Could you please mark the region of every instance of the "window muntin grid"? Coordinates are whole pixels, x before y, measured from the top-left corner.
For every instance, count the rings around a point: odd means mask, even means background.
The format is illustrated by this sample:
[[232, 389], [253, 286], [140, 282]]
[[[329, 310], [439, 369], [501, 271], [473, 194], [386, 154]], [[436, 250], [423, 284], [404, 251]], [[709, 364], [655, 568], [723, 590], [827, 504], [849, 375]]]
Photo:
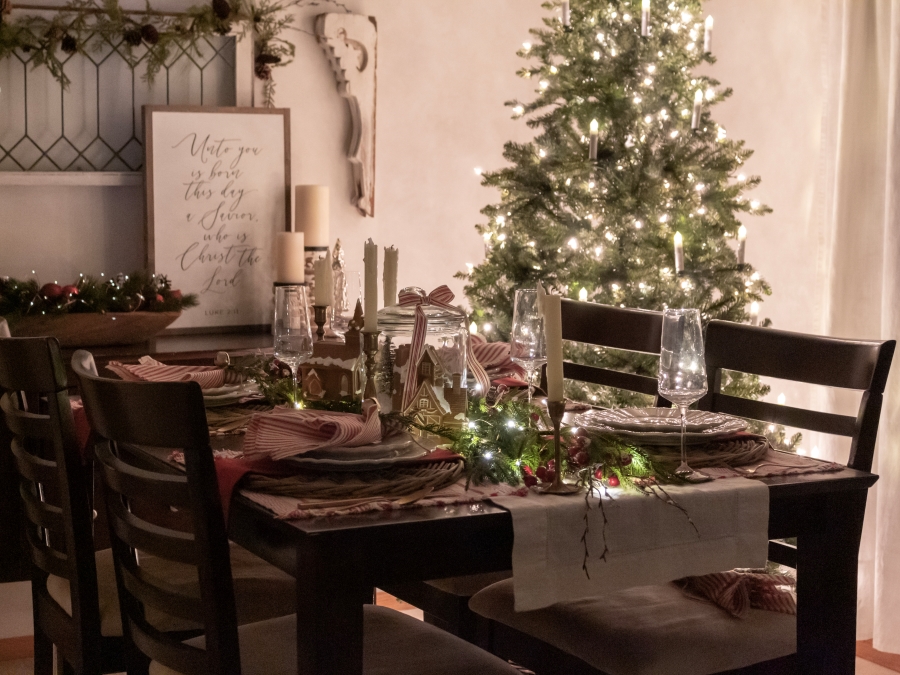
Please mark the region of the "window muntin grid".
[[76, 53], [63, 59], [64, 71], [71, 83], [65, 90], [45, 67], [32, 68], [30, 62], [33, 55], [18, 51], [11, 57], [0, 61], [0, 171], [139, 171], [144, 161], [141, 107], [145, 104], [233, 106], [236, 100], [235, 53], [236, 37], [230, 36], [205, 38], [199, 41], [199, 51], [174, 46], [168, 60], [151, 85], [146, 80], [147, 50], [145, 44], [133, 49], [130, 63], [123, 39], [112, 41], [96, 34], [90, 38], [87, 54]]

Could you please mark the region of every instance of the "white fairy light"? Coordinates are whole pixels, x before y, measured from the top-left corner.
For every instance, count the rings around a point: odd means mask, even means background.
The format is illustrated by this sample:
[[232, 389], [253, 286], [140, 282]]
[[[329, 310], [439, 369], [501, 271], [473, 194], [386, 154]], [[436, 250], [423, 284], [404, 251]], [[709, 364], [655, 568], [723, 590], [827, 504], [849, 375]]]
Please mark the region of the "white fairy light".
[[656, 69], [656, 66], [653, 64], [651, 64], [647, 66], [647, 69], [648, 73], [654, 73]]
[[483, 235], [483, 237], [485, 241], [489, 241], [493, 235], [492, 234], [491, 232], [485, 232]]
[[[476, 334], [477, 332], [477, 325], [474, 321], [472, 322], [471, 322], [469, 326], [469, 330], [470, 334]], [[475, 423], [471, 423], [469, 424], [473, 424]]]
[[501, 215], [497, 215], [499, 216], [496, 216], [496, 221], [501, 227], [505, 225], [505, 220], [506, 220], [505, 216]]
[[524, 42], [523, 41], [522, 46], [525, 52], [530, 51], [532, 44], [529, 42]]
[[642, 98], [640, 96], [636, 95], [635, 95], [633, 99], [633, 101], [635, 104], [639, 104], [642, 102]]
[[648, 78], [650, 77], [643, 79], [643, 83], [645, 86], [649, 86], [652, 85], [653, 81], [652, 78]]
[[587, 300], [588, 296], [588, 292], [586, 288], [582, 287], [579, 291], [579, 300], [583, 302]]
[[474, 269], [474, 264], [469, 262], [465, 263], [469, 273], [473, 273], [472, 272]]
[[751, 209], [755, 210], [759, 208], [760, 206], [760, 202], [756, 200], [751, 200], [750, 205]]
[[717, 130], [717, 138], [720, 142], [726, 138], [727, 134], [726, 130], [722, 127], [720, 126]]
[[601, 42], [601, 43], [605, 41], [605, 35], [601, 32], [599, 33], [597, 33], [596, 37], [597, 41]]
[[612, 286], [611, 287], [612, 291], [616, 292], [620, 290], [620, 286], [618, 284], [614, 283], [610, 285]]
[[483, 168], [481, 167], [475, 167], [473, 170], [475, 174], [480, 176], [481, 175], [483, 174]]
[[685, 11], [684, 10], [681, 14], [681, 21], [686, 24], [690, 22], [692, 18], [692, 16], [689, 12]]
[[667, 222], [669, 218], [667, 214], [664, 214], [659, 217], [659, 222], [664, 224], [665, 223]]
[[593, 59], [596, 61], [599, 61], [601, 57], [601, 52], [596, 50], [592, 52]]
[[743, 174], [739, 174], [737, 177], [738, 182], [745, 182], [747, 179], [745, 175]]
[[595, 247], [594, 252], [595, 256], [599, 258], [602, 254], [603, 250], [602, 246], [599, 245]]
[[476, 427], [476, 423], [472, 421], [468, 422], [468, 428], [473, 429], [477, 428]]
[[785, 405], [786, 403], [786, 396], [784, 393], [780, 393], [777, 398], [777, 404], [780, 405]]
[[558, 73], [558, 68], [555, 66], [550, 66], [549, 71], [550, 69], [551, 74], [555, 74]]
[[632, 18], [631, 14], [625, 13], [622, 18], [624, 22], [630, 22]]
[[524, 114], [524, 108], [522, 105], [518, 105], [513, 108], [513, 112], [517, 115], [520, 116]]
[[681, 116], [686, 118], [687, 117], [690, 115], [690, 110], [685, 108], [681, 110]]
[[491, 332], [492, 330], [492, 325], [489, 323], [484, 323], [482, 327], [482, 332], [487, 333]]
[[716, 94], [715, 90], [711, 88], [708, 88], [705, 93], [705, 97], [708, 101], [713, 99], [714, 97], [715, 99]]
[[566, 187], [571, 185], [571, 178], [567, 178], [565, 182]]
[[505, 233], [500, 233], [497, 237], [498, 241], [500, 241], [502, 242], [506, 240], [507, 236]]
[[648, 115], [644, 117], [644, 122], [648, 124], [652, 122], [652, 116]]
[[704, 215], [707, 213], [707, 209], [705, 207], [702, 206], [696, 210], [699, 215]]
[[588, 184], [587, 183], [589, 189], [593, 189], [595, 186], [595, 182], [593, 181], [589, 181]]
[[677, 137], [679, 134], [678, 130], [674, 130], [669, 134], [672, 139], [678, 138]]
[[610, 242], [615, 241], [615, 235], [610, 231], [606, 231], [604, 234], [605, 238]]
[[527, 246], [531, 247], [535, 247], [536, 243], [535, 241], [529, 241], [528, 243], [527, 241]]
[[694, 51], [696, 48], [696, 44], [693, 42], [691, 42], [687, 44], [686, 49], [689, 51]]
[[540, 149], [538, 153], [541, 158], [547, 157], [546, 156], [546, 152], [544, 149]]
[[571, 249], [576, 250], [578, 249], [579, 245], [577, 239], [573, 236], [567, 243], [567, 244]]
[[642, 221], [638, 220], [637, 219], [634, 223], [634, 227], [637, 229], [641, 229], [643, 225]]
[[540, 88], [543, 89], [547, 89], [550, 83], [546, 80], [541, 80], [539, 83]]

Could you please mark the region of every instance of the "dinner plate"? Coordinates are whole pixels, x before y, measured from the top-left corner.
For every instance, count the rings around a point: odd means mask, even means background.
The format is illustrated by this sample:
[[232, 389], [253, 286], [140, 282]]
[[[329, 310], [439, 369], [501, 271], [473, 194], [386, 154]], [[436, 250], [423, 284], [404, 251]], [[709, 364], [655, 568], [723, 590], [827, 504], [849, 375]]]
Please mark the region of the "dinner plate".
[[393, 435], [376, 443], [360, 446], [335, 447], [304, 453], [303, 457], [344, 461], [367, 459], [371, 460], [389, 458], [403, 455], [415, 443], [411, 433], [404, 431]]
[[[345, 457], [337, 457], [333, 455], [325, 457], [318, 457], [310, 456], [310, 453], [285, 459], [285, 460], [307, 469], [317, 469], [331, 471], [366, 471], [382, 469], [398, 463], [415, 459], [425, 456], [428, 452], [427, 448], [411, 442], [407, 447], [395, 449], [389, 456], [377, 457], [362, 457], [358, 455], [349, 454]], [[347, 448], [346, 450], [360, 450], [360, 448]]]
[[246, 397], [258, 394], [258, 387], [254, 382], [242, 385], [237, 385], [237, 388], [227, 392], [219, 394], [211, 394], [208, 392], [216, 390], [205, 390], [203, 396], [205, 407], [215, 407], [235, 404]]
[[[609, 410], [594, 410], [575, 416], [574, 421], [575, 425], [622, 438], [638, 444], [667, 446], [681, 444], [681, 430], [677, 410], [671, 409], [672, 413], [667, 413], [665, 417], [657, 417], [657, 424], [649, 427], [643, 426], [638, 422], [636, 428], [623, 428], [614, 424], [622, 424], [626, 417], [622, 416], [610, 424]], [[704, 411], [688, 411], [688, 422], [695, 422], [695, 430], [685, 432], [685, 443], [691, 445], [701, 444], [730, 437], [746, 429], [747, 425], [746, 421], [732, 416], [708, 413]], [[707, 427], [706, 423], [712, 421], [709, 414], [718, 417], [717, 423]], [[624, 421], [625, 425], [634, 423]], [[651, 417], [648, 415], [644, 422]]]
[[[681, 420], [679, 410], [674, 408], [623, 408], [595, 411], [591, 416], [592, 420], [613, 428], [632, 431], [647, 431], [668, 432], [681, 430]], [[735, 418], [719, 413], [696, 410], [688, 410], [686, 417], [687, 421], [686, 431], [691, 433], [700, 432], [719, 426]]]

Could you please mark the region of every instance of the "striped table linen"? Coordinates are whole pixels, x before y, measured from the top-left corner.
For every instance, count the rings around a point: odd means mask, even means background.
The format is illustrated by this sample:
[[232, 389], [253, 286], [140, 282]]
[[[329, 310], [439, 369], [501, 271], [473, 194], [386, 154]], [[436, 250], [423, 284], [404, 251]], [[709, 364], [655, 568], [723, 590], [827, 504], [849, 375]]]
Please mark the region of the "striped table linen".
[[524, 368], [514, 363], [510, 357], [510, 344], [503, 342], [486, 342], [481, 336], [471, 335], [471, 347], [475, 358], [486, 371], [515, 372], [521, 377], [525, 375]]
[[316, 450], [338, 447], [356, 447], [380, 441], [382, 434], [378, 405], [373, 401], [365, 401], [362, 415], [348, 413], [312, 410], [297, 410], [290, 408], [277, 408], [269, 412], [254, 415], [247, 429], [244, 445], [244, 456], [249, 457], [267, 456], [277, 460]]
[[795, 580], [789, 576], [736, 570], [683, 578], [672, 582], [688, 595], [711, 602], [720, 607], [734, 617], [741, 618], [752, 608], [796, 615]]
[[115, 361], [108, 363], [107, 368], [115, 373], [124, 380], [135, 381], [168, 382], [186, 382], [195, 381], [199, 383], [202, 389], [213, 389], [229, 384], [240, 384], [240, 377], [237, 373], [227, 372], [222, 368], [215, 366], [172, 366], [161, 363], [149, 356], [145, 356], [140, 359], [138, 364], [125, 364]]

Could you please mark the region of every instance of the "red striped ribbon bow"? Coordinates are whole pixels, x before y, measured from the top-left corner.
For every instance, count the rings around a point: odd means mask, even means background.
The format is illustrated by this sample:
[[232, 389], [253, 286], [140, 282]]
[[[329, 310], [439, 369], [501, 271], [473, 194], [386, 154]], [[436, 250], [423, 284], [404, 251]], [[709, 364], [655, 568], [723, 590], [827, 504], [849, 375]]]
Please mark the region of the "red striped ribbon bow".
[[[423, 307], [427, 305], [431, 305], [451, 309], [456, 309], [450, 304], [455, 296], [451, 290], [445, 285], [441, 285], [425, 296], [421, 292], [405, 291], [400, 293], [398, 305], [403, 306], [416, 306], [415, 320], [410, 350], [409, 366], [403, 392], [402, 407], [405, 410], [411, 402], [416, 393], [417, 369], [413, 364], [417, 364], [423, 354], [427, 330], [427, 319]], [[490, 385], [490, 381], [485, 371], [477, 360], [467, 337], [466, 352], [467, 366], [480, 386], [482, 395], [488, 392]]]

